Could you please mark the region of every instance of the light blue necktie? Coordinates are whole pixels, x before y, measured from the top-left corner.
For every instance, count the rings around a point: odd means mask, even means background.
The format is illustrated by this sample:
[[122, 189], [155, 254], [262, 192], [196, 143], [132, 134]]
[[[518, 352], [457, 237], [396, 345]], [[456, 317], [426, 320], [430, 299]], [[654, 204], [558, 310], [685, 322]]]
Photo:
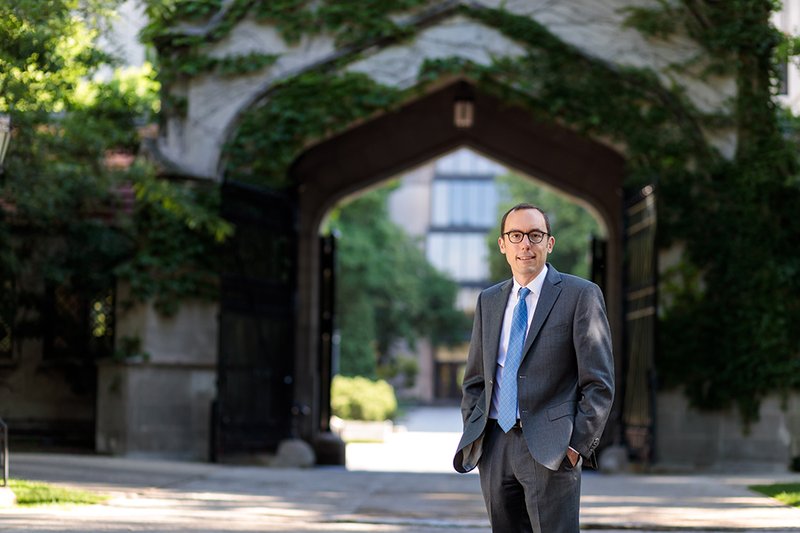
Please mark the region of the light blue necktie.
[[508, 346], [503, 373], [503, 381], [501, 385], [498, 410], [498, 423], [506, 433], [515, 425], [517, 418], [517, 373], [522, 360], [523, 350], [528, 325], [527, 314], [526, 296], [531, 292], [529, 288], [523, 287], [519, 291], [519, 300], [514, 310]]

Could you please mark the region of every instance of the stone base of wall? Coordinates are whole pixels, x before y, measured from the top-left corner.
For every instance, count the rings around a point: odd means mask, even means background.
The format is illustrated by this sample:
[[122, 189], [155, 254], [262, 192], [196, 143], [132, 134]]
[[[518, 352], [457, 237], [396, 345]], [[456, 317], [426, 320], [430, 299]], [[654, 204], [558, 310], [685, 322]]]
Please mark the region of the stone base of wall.
[[130, 456], [149, 456], [193, 460], [209, 460], [211, 412], [212, 401], [216, 393], [216, 369], [212, 367], [142, 363], [109, 363], [100, 363], [98, 370], [96, 450], [101, 453]]
[[657, 399], [656, 430], [656, 459], [655, 466], [670, 469], [708, 469], [724, 471], [748, 470], [752, 468], [776, 470], [787, 470], [793, 458], [800, 455], [800, 395], [794, 393], [785, 403], [777, 396], [769, 397], [761, 403], [759, 422], [752, 423], [748, 431], [744, 427], [736, 409], [708, 412], [692, 409], [681, 391], [659, 392]]

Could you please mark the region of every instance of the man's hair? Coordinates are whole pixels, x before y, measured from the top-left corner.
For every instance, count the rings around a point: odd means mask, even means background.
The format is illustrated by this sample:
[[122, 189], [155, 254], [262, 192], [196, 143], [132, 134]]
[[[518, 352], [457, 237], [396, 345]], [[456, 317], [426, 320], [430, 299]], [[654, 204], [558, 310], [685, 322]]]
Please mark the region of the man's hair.
[[530, 209], [535, 210], [541, 213], [545, 221], [547, 234], [551, 234], [551, 228], [549, 218], [547, 214], [539, 207], [532, 204], [526, 203], [519, 203], [508, 210], [503, 216], [501, 220], [500, 233], [502, 238], [505, 228], [505, 223], [508, 215], [513, 212], [521, 210], [525, 210]]

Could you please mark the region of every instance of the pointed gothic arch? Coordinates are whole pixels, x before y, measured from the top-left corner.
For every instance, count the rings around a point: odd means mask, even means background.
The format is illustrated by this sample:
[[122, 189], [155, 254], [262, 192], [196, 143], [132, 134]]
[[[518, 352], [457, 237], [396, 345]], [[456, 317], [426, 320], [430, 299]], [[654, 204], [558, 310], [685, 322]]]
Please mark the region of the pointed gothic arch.
[[[623, 11], [588, 1], [578, 11], [563, 11], [554, 3], [531, 9], [527, 2], [461, 1], [435, 2], [393, 19], [398, 32], [341, 43], [339, 29], [304, 33], [297, 42], [286, 38], [274, 24], [242, 15], [224, 38], [213, 37], [206, 50], [216, 60], [240, 53], [267, 54], [268, 68], [232, 76], [206, 71], [175, 83], [166, 91], [179, 102], [185, 101], [185, 112], [170, 112], [155, 151], [178, 174], [234, 184], [225, 166], [226, 151], [249, 115], [270, 106], [285, 88], [307, 90], [289, 114], [325, 95], [323, 90], [331, 80], [354, 81], [349, 76], [363, 76], [360, 96], [386, 98], [384, 104], [361, 108], [356, 114], [337, 114], [337, 102], [331, 100], [323, 111], [337, 118], [317, 131], [290, 131], [287, 142], [302, 140], [285, 151], [276, 139], [251, 151], [253, 161], [293, 154], [266, 173], [289, 185], [280, 195], [236, 194], [244, 211], [284, 213], [274, 221], [255, 216], [252, 234], [264, 236], [280, 227], [278, 238], [295, 242], [288, 286], [279, 287], [265, 313], [293, 318], [291, 341], [280, 346], [292, 346], [292, 364], [281, 376], [264, 367], [255, 375], [269, 375], [276, 390], [290, 384], [293, 395], [276, 421], [263, 421], [283, 436], [294, 434], [313, 442], [320, 436], [323, 401], [319, 350], [320, 318], [318, 225], [324, 214], [338, 199], [460, 146], [470, 146], [591, 206], [608, 230], [606, 295], [620, 372], [623, 355], [623, 258], [624, 252], [623, 185], [629, 148], [641, 138], [670, 139], [673, 134], [671, 119], [650, 122], [646, 133], [626, 127], [648, 119], [647, 109], [669, 110], [676, 104], [664, 86], [678, 82], [691, 89], [685, 95], [697, 109], [710, 112], [723, 108], [736, 87], [729, 78], [702, 79], [672, 70], [674, 64], [702, 57], [702, 48], [688, 40], [673, 42], [647, 39], [626, 24]], [[452, 123], [452, 105], [463, 81], [472, 85], [477, 118], [472, 129], [458, 129]], [[723, 131], [700, 131], [690, 118], [675, 116], [678, 127], [730, 154], [734, 140]], [[269, 133], [275, 125], [264, 119], [254, 127]], [[225, 328], [220, 331], [220, 347], [226, 344]], [[211, 28], [194, 28], [207, 34]], [[270, 231], [257, 230], [265, 223]]]
[[[584, 201], [596, 210], [608, 230], [607, 301], [617, 354], [621, 354], [622, 280], [622, 193], [624, 169], [624, 158], [614, 150], [562, 127], [537, 120], [524, 110], [510, 105], [473, 87], [475, 115], [474, 125], [467, 129], [457, 128], [453, 122], [453, 106], [460, 89], [458, 82], [453, 82], [397, 109], [366, 122], [311, 147], [297, 159], [290, 172], [292, 180], [298, 186], [298, 299], [297, 368], [317, 368], [319, 317], [319, 272], [318, 228], [326, 212], [342, 198], [462, 145], [475, 148], [509, 167], [517, 169]], [[315, 383], [313, 376], [297, 374], [296, 399], [317, 413]], [[618, 371], [622, 368], [618, 357]]]

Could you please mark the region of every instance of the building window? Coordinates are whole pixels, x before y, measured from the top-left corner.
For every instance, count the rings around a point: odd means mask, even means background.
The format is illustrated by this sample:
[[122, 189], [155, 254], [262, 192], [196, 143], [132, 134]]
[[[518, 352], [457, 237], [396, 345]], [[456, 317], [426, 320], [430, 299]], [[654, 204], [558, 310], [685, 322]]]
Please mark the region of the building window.
[[461, 148], [442, 157], [436, 161], [435, 168], [436, 174], [445, 175], [475, 176], [476, 175], [493, 176], [507, 172], [506, 168], [478, 154], [467, 148]]
[[462, 283], [468, 282], [479, 283], [484, 282], [488, 277], [488, 249], [484, 233], [432, 232], [428, 236], [427, 251], [428, 259], [436, 268], [452, 277], [456, 281]]
[[114, 295], [112, 289], [87, 296], [61, 285], [48, 287], [45, 297], [44, 327], [45, 331], [43, 358], [47, 360], [92, 360], [113, 355], [114, 313]]
[[789, 81], [788, 62], [782, 62], [778, 67], [777, 92], [778, 95], [789, 95]]
[[441, 158], [436, 162], [431, 194], [431, 220], [427, 238], [427, 257], [434, 266], [454, 279], [463, 288], [483, 287], [489, 279], [487, 234], [496, 226], [499, 193], [494, 181], [496, 175], [506, 172], [504, 167], [466, 148], [461, 148]]
[[493, 179], [474, 179], [442, 178], [437, 176], [433, 183], [433, 197], [431, 219], [433, 228], [453, 227], [464, 228], [477, 228], [484, 229], [493, 226], [496, 213], [498, 199], [497, 191]]

